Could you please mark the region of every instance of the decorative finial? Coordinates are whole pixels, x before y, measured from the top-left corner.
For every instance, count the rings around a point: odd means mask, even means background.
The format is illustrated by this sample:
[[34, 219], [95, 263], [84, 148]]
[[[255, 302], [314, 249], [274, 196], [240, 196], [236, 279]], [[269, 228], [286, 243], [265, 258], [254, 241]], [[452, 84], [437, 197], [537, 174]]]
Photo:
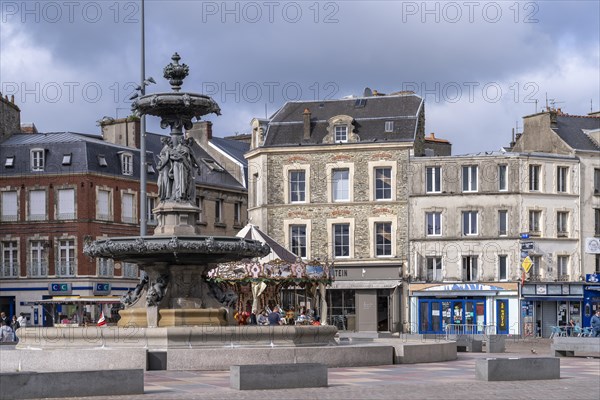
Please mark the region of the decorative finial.
[[173, 91], [178, 92], [181, 88], [182, 83], [185, 78], [189, 73], [189, 67], [185, 64], [179, 64], [179, 60], [182, 59], [176, 51], [171, 58], [173, 62], [167, 65], [164, 69], [164, 78], [168, 79]]

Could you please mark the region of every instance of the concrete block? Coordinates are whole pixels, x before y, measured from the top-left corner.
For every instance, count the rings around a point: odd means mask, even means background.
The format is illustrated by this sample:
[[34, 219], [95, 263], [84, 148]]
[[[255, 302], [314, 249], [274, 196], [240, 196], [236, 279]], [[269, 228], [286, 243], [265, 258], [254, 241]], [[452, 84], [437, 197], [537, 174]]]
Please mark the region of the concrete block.
[[477, 379], [487, 381], [502, 381], [535, 380], [560, 379], [560, 359], [551, 357], [530, 357], [528, 358], [490, 358], [477, 360], [475, 370]]
[[105, 396], [144, 394], [144, 369], [128, 369], [124, 370], [81, 371], [63, 372], [49, 372], [41, 373], [28, 371], [22, 372], [10, 372], [0, 374], [0, 399], [31, 399], [51, 397], [53, 398], [68, 397]]
[[279, 389], [294, 388], [327, 387], [328, 383], [327, 366], [317, 363], [299, 363], [297, 364], [252, 365], [232, 365], [230, 368], [230, 385], [231, 389], [244, 390]]
[[451, 341], [438, 341], [434, 340], [424, 341], [419, 341], [415, 340], [411, 341], [399, 339], [376, 339], [374, 342], [393, 346], [395, 355], [394, 364], [410, 364], [417, 363], [440, 362], [448, 361], [457, 359], [457, 347], [455, 342]]
[[456, 341], [457, 351], [462, 352], [466, 351], [469, 352], [482, 352], [483, 348], [483, 340], [474, 335], [457, 335], [455, 338]]
[[588, 337], [554, 337], [551, 347], [551, 351], [558, 357], [570, 356], [574, 356], [576, 353], [582, 355], [600, 357], [600, 338]]
[[485, 340], [486, 348], [486, 353], [504, 353], [506, 349], [505, 340], [506, 342], [506, 336], [502, 335], [488, 335]]

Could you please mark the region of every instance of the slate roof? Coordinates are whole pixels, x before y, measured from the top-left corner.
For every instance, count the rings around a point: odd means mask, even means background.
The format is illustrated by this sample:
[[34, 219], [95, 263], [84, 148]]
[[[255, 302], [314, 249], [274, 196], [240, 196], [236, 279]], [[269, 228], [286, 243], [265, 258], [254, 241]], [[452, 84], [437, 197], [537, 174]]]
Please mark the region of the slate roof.
[[242, 165], [244, 179], [245, 181], [245, 187], [248, 187], [248, 165], [247, 161], [243, 155], [251, 148], [249, 143], [237, 140], [221, 138], [217, 137], [212, 137], [210, 142], [228, 155]]
[[[288, 102], [279, 110], [273, 116], [269, 123], [265, 138], [264, 147], [275, 146], [285, 146], [303, 144], [321, 144], [327, 133], [328, 119], [338, 115], [348, 115], [354, 119], [354, 130], [362, 142], [377, 141], [392, 141], [399, 142], [414, 141], [419, 113], [423, 111], [423, 99], [415, 94], [401, 94], [396, 95], [342, 99], [337, 100]], [[303, 112], [307, 107], [311, 113], [311, 139], [307, 141], [303, 140]], [[385, 121], [394, 121], [394, 132], [385, 132]]]
[[[112, 175], [140, 180], [140, 150], [107, 142], [99, 136], [70, 132], [51, 132], [53, 133], [15, 134], [0, 143], [0, 176], [17, 176], [53, 173], [59, 174], [76, 173], [95, 173]], [[193, 149], [197, 159], [200, 163], [201, 174], [196, 177], [196, 182], [200, 184], [244, 190], [246, 189], [226, 171], [215, 171], [201, 161], [202, 158], [214, 160], [195, 143]], [[146, 161], [152, 164], [155, 170], [158, 155], [162, 147], [161, 139], [164, 135], [147, 133], [146, 147], [147, 153]], [[45, 149], [45, 166], [43, 172], [31, 171], [30, 158], [30, 150], [37, 147]], [[122, 175], [120, 156], [121, 152], [130, 152], [133, 157], [133, 175]], [[72, 156], [70, 165], [62, 165], [63, 156], [70, 153]], [[147, 173], [147, 180], [154, 183], [157, 179], [157, 173]], [[14, 157], [14, 166], [10, 167], [5, 166], [7, 157]], [[106, 161], [106, 167], [100, 165], [99, 156], [103, 156]]]
[[556, 123], [553, 127], [553, 129], [558, 135], [562, 139], [571, 147], [576, 150], [593, 151], [600, 151], [600, 147], [594, 143], [594, 141], [582, 130], [596, 130], [600, 129], [600, 117], [580, 116], [558, 115], [556, 118]]

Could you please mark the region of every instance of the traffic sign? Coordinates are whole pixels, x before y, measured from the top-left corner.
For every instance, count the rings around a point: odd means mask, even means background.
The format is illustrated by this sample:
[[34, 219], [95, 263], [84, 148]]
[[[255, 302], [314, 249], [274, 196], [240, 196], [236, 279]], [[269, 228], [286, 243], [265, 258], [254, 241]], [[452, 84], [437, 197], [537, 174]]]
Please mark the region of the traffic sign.
[[529, 233], [521, 233], [520, 236], [521, 239], [529, 239]]
[[534, 242], [530, 241], [528, 242], [522, 242], [521, 245], [521, 250], [533, 250], [534, 248]]
[[528, 255], [523, 261], [521, 265], [527, 274], [529, 271], [530, 270], [533, 263], [531, 260], [531, 259]]

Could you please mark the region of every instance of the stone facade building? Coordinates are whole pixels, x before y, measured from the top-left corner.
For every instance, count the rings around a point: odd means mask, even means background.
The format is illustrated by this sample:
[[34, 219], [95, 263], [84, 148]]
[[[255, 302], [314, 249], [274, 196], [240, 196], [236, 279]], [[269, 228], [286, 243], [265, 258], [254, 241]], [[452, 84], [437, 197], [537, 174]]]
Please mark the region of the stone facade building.
[[[363, 331], [399, 331], [409, 315], [401, 313], [402, 281], [408, 254], [408, 161], [410, 154], [422, 155], [424, 132], [424, 103], [420, 97], [407, 92], [387, 96], [367, 97], [324, 101], [288, 102], [268, 120], [253, 119], [251, 149], [247, 154], [249, 181], [249, 220], [301, 258], [334, 261], [336, 281], [328, 292], [329, 322], [345, 328]], [[292, 298], [284, 307], [294, 306]]]
[[18, 106], [14, 103], [14, 95], [9, 100], [8, 96], [3, 97], [0, 92], [0, 141], [9, 136], [15, 133], [19, 133], [21, 129], [20, 126], [21, 125], [20, 118], [20, 110]]

